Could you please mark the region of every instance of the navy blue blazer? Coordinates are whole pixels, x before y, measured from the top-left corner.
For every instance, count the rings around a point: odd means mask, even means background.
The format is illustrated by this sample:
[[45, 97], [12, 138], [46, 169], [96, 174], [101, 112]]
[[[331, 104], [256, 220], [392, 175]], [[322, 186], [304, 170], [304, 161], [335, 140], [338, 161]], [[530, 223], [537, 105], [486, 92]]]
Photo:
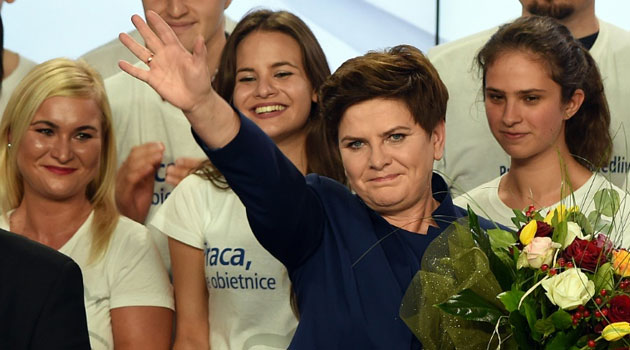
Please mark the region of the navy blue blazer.
[[85, 350], [90, 348], [84, 303], [82, 275], [78, 265], [68, 257], [50, 248], [4, 230], [0, 230], [0, 349], [32, 349]]
[[466, 211], [453, 205], [447, 186], [441, 177], [434, 173], [432, 181], [433, 196], [440, 204], [433, 214], [439, 228], [431, 227], [426, 235], [416, 234], [391, 225], [344, 186], [328, 178], [314, 174], [304, 177], [256, 125], [241, 115], [241, 127], [237, 136], [224, 148], [211, 150], [195, 135], [198, 141], [215, 166], [220, 170], [246, 207], [250, 225], [259, 242], [287, 267], [297, 298], [300, 315], [300, 321], [289, 349], [418, 349], [422, 346], [399, 317], [399, 309], [402, 298], [411, 280], [420, 267], [421, 258], [428, 244], [456, 219], [466, 215]]

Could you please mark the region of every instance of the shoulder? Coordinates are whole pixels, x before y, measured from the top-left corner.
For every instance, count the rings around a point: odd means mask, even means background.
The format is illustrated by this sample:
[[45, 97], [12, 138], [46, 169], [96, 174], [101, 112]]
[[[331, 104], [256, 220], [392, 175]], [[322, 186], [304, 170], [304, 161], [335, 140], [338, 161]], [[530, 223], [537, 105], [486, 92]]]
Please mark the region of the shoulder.
[[[105, 79], [104, 80], [105, 87], [107, 92], [111, 100], [111, 96], [117, 97], [119, 96], [123, 97], [131, 92], [135, 94], [141, 93], [145, 91], [141, 86], [147, 85], [135, 78], [126, 73], [121, 71]], [[140, 66], [144, 64], [141, 62], [137, 62], [134, 66]]]
[[[84, 60], [94, 68], [102, 75], [103, 79], [114, 75], [122, 71], [118, 66], [118, 60], [124, 60], [133, 63], [139, 60], [122, 44], [117, 36], [116, 38], [82, 55], [80, 58]], [[138, 42], [143, 42], [142, 37], [135, 29], [134, 31], [127, 33]]]
[[33, 68], [37, 65], [37, 63], [23, 56], [19, 55], [19, 60], [18, 65], [16, 69], [16, 71], [24, 72], [23, 75], [25, 75]]
[[5, 261], [1, 265], [5, 265], [9, 263], [13, 263], [17, 265], [16, 261], [20, 261], [19, 265], [28, 268], [36, 269], [46, 267], [52, 268], [65, 266], [69, 262], [74, 262], [69, 257], [51, 248], [39, 243], [28, 239], [22, 236], [0, 229], [0, 261]]
[[112, 234], [108, 250], [108, 254], [116, 254], [121, 251], [126, 251], [131, 252], [151, 244], [151, 239], [149, 231], [145, 226], [134, 221], [124, 216], [120, 215], [117, 226]]
[[81, 284], [82, 280], [79, 266], [69, 257], [49, 247], [16, 234], [4, 230], [0, 230], [0, 273], [3, 277], [3, 284], [8, 277], [14, 283], [18, 283], [18, 285], [12, 284], [15, 288], [31, 288], [19, 283], [30, 284], [34, 280], [29, 277], [25, 279], [23, 276], [39, 276], [36, 283], [43, 288], [55, 284], [57, 280], [62, 279], [69, 282], [73, 281], [77, 284]]
[[454, 199], [454, 203], [459, 206], [465, 208], [469, 204], [480, 202], [486, 202], [488, 198], [495, 196], [498, 192], [498, 188], [500, 181], [501, 177], [497, 177], [462, 194]]
[[620, 55], [622, 60], [619, 64], [625, 64], [627, 57], [630, 56], [630, 32], [607, 22], [600, 20], [599, 21], [600, 28], [598, 37], [590, 51], [596, 61], [601, 65], [601, 61], [606, 57], [614, 57]]
[[600, 19], [598, 19], [600, 27], [600, 33], [607, 35], [614, 39], [616, 41], [626, 41], [630, 40], [630, 33], [624, 29], [615, 25], [604, 21]]
[[447, 43], [439, 45], [429, 50], [428, 56], [432, 63], [438, 63], [447, 60], [454, 60], [459, 58], [462, 54], [466, 56], [473, 56], [488, 40], [497, 30], [499, 28], [496, 27]]

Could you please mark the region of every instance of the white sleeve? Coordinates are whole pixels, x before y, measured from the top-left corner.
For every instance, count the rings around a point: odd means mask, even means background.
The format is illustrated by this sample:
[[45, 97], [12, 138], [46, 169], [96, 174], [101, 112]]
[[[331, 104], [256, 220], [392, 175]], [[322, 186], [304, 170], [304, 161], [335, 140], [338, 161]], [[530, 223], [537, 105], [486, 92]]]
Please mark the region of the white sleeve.
[[173, 290], [163, 263], [146, 227], [135, 222], [125, 217], [121, 217], [110, 247], [112, 255], [107, 268], [111, 294], [110, 307], [115, 308], [129, 306], [156, 306], [174, 309]]
[[214, 186], [207, 180], [205, 180], [196, 175], [189, 175], [178, 184], [158, 210], [152, 219], [149, 224], [168, 236], [174, 239], [198, 249], [204, 249], [204, 223], [206, 219], [211, 217], [212, 213], [208, 205], [210, 194], [205, 189], [209, 186]]

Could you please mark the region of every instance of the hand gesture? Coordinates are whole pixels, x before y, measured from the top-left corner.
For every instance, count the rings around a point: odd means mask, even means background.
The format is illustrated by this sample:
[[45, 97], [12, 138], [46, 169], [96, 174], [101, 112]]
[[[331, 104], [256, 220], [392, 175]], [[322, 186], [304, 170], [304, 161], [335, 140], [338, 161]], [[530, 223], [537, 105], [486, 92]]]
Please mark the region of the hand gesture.
[[147, 11], [146, 16], [154, 31], [144, 21], [139, 15], [133, 15], [132, 21], [146, 43], [146, 47], [141, 45], [128, 35], [124, 33], [120, 34], [119, 39], [133, 54], [149, 66], [149, 70], [144, 70], [125, 61], [119, 61], [120, 68], [131, 75], [147, 83], [163, 98], [186, 113], [190, 112], [207, 100], [211, 92], [211, 76], [207, 63], [207, 54], [205, 45], [201, 36], [196, 39], [192, 54], [185, 49], [167, 23], [156, 13], [152, 11]]
[[119, 211], [124, 215], [140, 223], [144, 223], [148, 214], [152, 201], [154, 189], [155, 174], [161, 163], [165, 146], [159, 142], [150, 142], [137, 146], [133, 147], [129, 155], [118, 170], [116, 178], [116, 189], [115, 191], [116, 201]]
[[198, 168], [201, 163], [206, 159], [204, 158], [192, 158], [183, 157], [176, 159], [175, 163], [170, 165], [166, 169], [166, 174], [165, 181], [173, 186], [177, 186], [186, 176], [190, 174]]

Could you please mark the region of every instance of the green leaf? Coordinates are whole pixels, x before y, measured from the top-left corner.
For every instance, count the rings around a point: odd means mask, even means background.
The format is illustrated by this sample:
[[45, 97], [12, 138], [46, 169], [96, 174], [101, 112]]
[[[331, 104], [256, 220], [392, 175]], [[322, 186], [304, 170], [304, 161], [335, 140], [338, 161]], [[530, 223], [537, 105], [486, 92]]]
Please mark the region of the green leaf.
[[525, 293], [519, 290], [515, 290], [511, 291], [500, 293], [497, 297], [503, 304], [508, 312], [512, 312], [518, 310], [518, 306], [520, 301], [522, 297]]
[[593, 278], [593, 281], [595, 285], [595, 290], [598, 291], [604, 289], [610, 290], [614, 289], [614, 270], [610, 263], [608, 262], [601, 265], [597, 270]]
[[536, 314], [536, 304], [533, 300], [530, 294], [523, 302], [519, 310], [526, 319], [528, 324], [531, 331], [531, 337], [536, 341], [540, 341], [542, 338], [542, 334], [536, 330], [535, 325], [536, 321], [538, 318]]
[[484, 299], [470, 289], [464, 289], [459, 294], [455, 294], [443, 303], [436, 305], [440, 309], [449, 314], [461, 317], [467, 320], [482, 322], [486, 322], [495, 325], [501, 316], [504, 316], [503, 312], [494, 305]]
[[549, 343], [545, 346], [545, 350], [565, 350], [570, 348], [575, 344], [578, 339], [580, 335], [580, 331], [578, 327], [578, 329], [574, 329], [567, 333], [561, 331], [556, 333]]
[[552, 237], [552, 240], [557, 243], [562, 244], [565, 242], [568, 230], [567, 222], [568, 221], [564, 220], [554, 225], [554, 229]]
[[557, 329], [562, 330], [564, 330], [572, 326], [572, 315], [567, 312], [561, 309], [559, 309], [550, 316], [549, 318]]
[[534, 349], [535, 346], [532, 340], [529, 336], [528, 327], [529, 329], [526, 319], [517, 311], [510, 313], [509, 320], [510, 327], [513, 335], [520, 349]]
[[506, 264], [493, 252], [487, 232], [480, 228], [478, 217], [468, 205], [468, 210], [469, 228], [476, 244], [486, 255], [488, 257], [490, 269], [497, 280], [502, 290], [509, 290], [515, 278], [515, 271], [511, 264]]
[[543, 320], [537, 320], [535, 323], [535, 327], [536, 331], [542, 334], [545, 339], [547, 337], [556, 331], [556, 329], [553, 323], [550, 319], [545, 319]]
[[589, 220], [583, 213], [579, 212], [571, 212], [568, 216], [568, 221], [572, 221], [576, 223], [581, 227], [584, 234], [586, 235], [593, 234], [594, 232], [593, 228]]
[[516, 227], [521, 227], [524, 223], [528, 222], [528, 219], [522, 211], [520, 210], [513, 209], [513, 212], [515, 216], [511, 219], [513, 223], [514, 223]]
[[491, 247], [495, 249], [504, 249], [510, 247], [516, 243], [516, 238], [512, 232], [507, 231], [500, 229], [488, 229], [487, 232], [491, 243]]
[[618, 192], [610, 188], [604, 188], [596, 192], [594, 196], [594, 202], [596, 210], [603, 215], [610, 217], [612, 217], [616, 214], [620, 207], [620, 197]]

